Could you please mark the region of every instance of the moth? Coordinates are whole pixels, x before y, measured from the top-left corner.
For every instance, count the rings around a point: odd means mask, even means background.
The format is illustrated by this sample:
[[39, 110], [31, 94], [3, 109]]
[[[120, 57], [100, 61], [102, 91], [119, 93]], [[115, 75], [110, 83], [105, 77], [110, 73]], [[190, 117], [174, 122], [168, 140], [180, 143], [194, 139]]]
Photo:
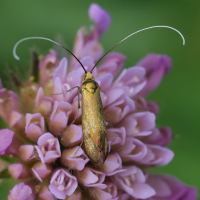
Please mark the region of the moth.
[[[81, 109], [82, 111], [82, 124], [83, 138], [85, 151], [87, 155], [94, 164], [99, 165], [100, 165], [105, 162], [106, 158], [108, 154], [108, 144], [106, 128], [103, 108], [100, 93], [100, 88], [98, 84], [94, 79], [92, 72], [95, 67], [95, 65], [90, 72], [87, 72], [81, 62], [79, 61], [81, 65], [85, 72], [85, 74], [83, 78], [82, 87], [76, 86], [65, 92], [68, 92], [75, 88], [78, 88], [78, 110], [80, 107], [80, 92], [82, 95]], [[76, 114], [76, 116], [72, 123], [74, 122], [77, 116]]]
[[[82, 102], [81, 106], [82, 114], [82, 123], [83, 139], [85, 150], [85, 152], [93, 163], [97, 165], [100, 165], [104, 163], [107, 157], [108, 153], [108, 143], [106, 129], [104, 114], [102, 103], [100, 95], [100, 89], [98, 83], [94, 79], [92, 75], [92, 71], [97, 65], [105, 56], [107, 54], [118, 45], [125, 40], [131, 36], [139, 32], [149, 29], [161, 27], [171, 29], [179, 33], [183, 40], [183, 45], [185, 44], [185, 40], [182, 34], [176, 29], [172, 27], [168, 26], [153, 26], [151, 27], [145, 28], [135, 32], [129, 35], [115, 45], [100, 58], [96, 63], [90, 72], [86, 71], [83, 65], [75, 55], [69, 50], [63, 46], [56, 42], [50, 39], [41, 37], [32, 37], [24, 38], [18, 41], [15, 45], [13, 49], [13, 54], [16, 59], [19, 60], [19, 58], [16, 54], [16, 49], [19, 43], [25, 40], [34, 39], [42, 39], [50, 41], [62, 47], [70, 53], [80, 64], [85, 72], [83, 79], [82, 85], [81, 87], [77, 86], [68, 90], [63, 92], [68, 92], [75, 88], [78, 88], [78, 110], [80, 107], [80, 94], [82, 94]], [[72, 123], [74, 122], [77, 116], [76, 116]], [[59, 93], [58, 95], [63, 93]]]

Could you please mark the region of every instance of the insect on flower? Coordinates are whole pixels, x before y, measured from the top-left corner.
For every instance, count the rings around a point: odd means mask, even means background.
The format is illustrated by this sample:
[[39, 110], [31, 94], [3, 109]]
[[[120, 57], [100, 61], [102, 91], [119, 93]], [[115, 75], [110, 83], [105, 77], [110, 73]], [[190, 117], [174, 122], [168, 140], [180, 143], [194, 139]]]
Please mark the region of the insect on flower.
[[[160, 27], [168, 28], [173, 30], [179, 33], [183, 40], [183, 45], [185, 44], [185, 40], [182, 34], [176, 29], [172, 27], [166, 26], [153, 26], [151, 27], [145, 28], [135, 32], [126, 37], [114, 46], [101, 57], [95, 64], [90, 72], [87, 72], [83, 65], [77, 57], [69, 50], [63, 46], [52, 40], [47, 38], [39, 37], [32, 37], [24, 38], [18, 41], [15, 45], [13, 51], [14, 57], [19, 60], [19, 58], [16, 54], [16, 49], [19, 43], [25, 40], [34, 39], [42, 39], [50, 41], [62, 47], [70, 53], [80, 64], [85, 72], [83, 79], [82, 86], [76, 86], [67, 91], [64, 91], [63, 93], [53, 94], [56, 95], [63, 94], [65, 92], [68, 92], [78, 87], [78, 111], [81, 106], [82, 112], [82, 122], [83, 138], [85, 150], [86, 153], [92, 162], [97, 165], [100, 165], [104, 163], [108, 154], [108, 143], [106, 129], [104, 114], [100, 93], [100, 88], [98, 84], [94, 79], [92, 74], [93, 70], [102, 59], [107, 54], [118, 45], [125, 40], [131, 36], [137, 33], [148, 29]], [[82, 94], [82, 103], [80, 107], [80, 94]], [[78, 112], [77, 112], [76, 116], [72, 123], [76, 120]]]

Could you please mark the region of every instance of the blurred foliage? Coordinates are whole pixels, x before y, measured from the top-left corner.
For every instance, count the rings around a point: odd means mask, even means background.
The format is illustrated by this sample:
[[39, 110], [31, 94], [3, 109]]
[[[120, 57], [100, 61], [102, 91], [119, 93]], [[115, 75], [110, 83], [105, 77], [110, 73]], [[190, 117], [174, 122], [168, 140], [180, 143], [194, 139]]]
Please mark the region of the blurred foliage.
[[[200, 81], [199, 77], [200, 73], [200, 69], [199, 65], [200, 61], [200, 1], [173, 1], [175, 0], [161, 1], [154, 0], [148, 1], [125, 1], [117, 0], [113, 1], [97, 0], [96, 2], [110, 13], [112, 20], [111, 26], [102, 39], [102, 45], [106, 51], [123, 38], [133, 32], [143, 28], [155, 25], [166, 25], [174, 27], [182, 32], [186, 40], [186, 45], [182, 46], [182, 41], [179, 35], [173, 31], [168, 29], [151, 29], [136, 35], [118, 46], [115, 50], [124, 54], [127, 56], [125, 67], [133, 66], [136, 62], [150, 52], [166, 54], [172, 58], [173, 62], [173, 69], [160, 85], [148, 98], [159, 103], [161, 110], [157, 118], [157, 126], [169, 125], [172, 129], [174, 134], [174, 139], [170, 146], [175, 153], [175, 157], [171, 163], [167, 166], [158, 168], [151, 170], [155, 173], [164, 173], [173, 175], [177, 177], [182, 181], [189, 185], [194, 185], [200, 190], [199, 172], [200, 164], [199, 148], [200, 132], [199, 114], [200, 108], [199, 104], [200, 100], [199, 89]], [[46, 55], [53, 44], [47, 41], [35, 40], [26, 41], [18, 46], [17, 53], [22, 60], [18, 61], [13, 58], [12, 51], [14, 44], [20, 39], [25, 37], [38, 36], [54, 39], [59, 35], [63, 38], [64, 42], [69, 49], [72, 49], [74, 38], [77, 30], [82, 26], [91, 24], [87, 13], [89, 5], [94, 1], [89, 0], [75, 1], [69, 0], [27, 1], [23, 0], [19, 1], [11, 1], [1, 0], [0, 5], [0, 42], [1, 46], [0, 51], [1, 58], [0, 63], [1, 68], [0, 73], [4, 85], [9, 86], [9, 80], [8, 69], [13, 69], [23, 80], [30, 65], [31, 50], [35, 49], [41, 54]], [[7, 180], [0, 185], [1, 199], [5, 199], [9, 189], [13, 187], [14, 182]], [[3, 123], [1, 128], [6, 127]]]

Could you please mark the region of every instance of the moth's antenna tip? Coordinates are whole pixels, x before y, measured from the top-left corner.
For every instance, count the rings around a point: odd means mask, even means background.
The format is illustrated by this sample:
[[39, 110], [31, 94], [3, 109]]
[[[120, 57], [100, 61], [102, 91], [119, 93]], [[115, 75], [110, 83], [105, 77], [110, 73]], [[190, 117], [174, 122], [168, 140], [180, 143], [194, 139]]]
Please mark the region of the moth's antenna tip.
[[13, 49], [13, 55], [17, 60], [21, 60], [20, 59], [16, 54], [16, 49], [19, 44], [23, 41], [31, 39], [41, 39], [50, 41], [62, 47], [66, 50], [73, 56], [74, 56], [74, 57], [80, 64], [85, 72], [86, 74], [87, 72], [84, 67], [83, 65], [77, 57], [69, 50], [60, 44], [48, 38], [40, 37], [26, 37], [28, 38], [24, 38], [18, 41], [15, 45]]
[[20, 60], [20, 59], [16, 54], [16, 49], [19, 43], [19, 40], [15, 45], [13, 49], [13, 55], [16, 60]]
[[14, 56], [16, 60], [20, 60], [21, 59], [17, 56]]

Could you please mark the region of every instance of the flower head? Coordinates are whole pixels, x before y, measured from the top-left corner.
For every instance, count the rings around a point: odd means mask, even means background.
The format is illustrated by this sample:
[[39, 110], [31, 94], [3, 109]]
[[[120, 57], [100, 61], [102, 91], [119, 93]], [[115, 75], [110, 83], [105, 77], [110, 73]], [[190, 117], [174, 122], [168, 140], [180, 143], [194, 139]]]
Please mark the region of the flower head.
[[[168, 176], [147, 174], [147, 168], [166, 165], [173, 159], [174, 153], [167, 146], [173, 139], [170, 127], [156, 127], [156, 114], [160, 111], [157, 103], [145, 100], [145, 96], [155, 89], [172, 67], [171, 59], [167, 55], [155, 54], [150, 54], [128, 69], [123, 69], [126, 57], [119, 53], [113, 52], [106, 55], [98, 67], [93, 70], [92, 74], [95, 80], [101, 88], [100, 93], [106, 124], [108, 143], [108, 156], [103, 164], [96, 166], [91, 162], [85, 151], [84, 145], [79, 147], [83, 140], [81, 111], [78, 106], [82, 99], [77, 90], [72, 88], [77, 86], [81, 87], [84, 72], [79, 62], [73, 56], [69, 61], [66, 57], [59, 60], [56, 51], [52, 51], [42, 59], [33, 54], [38, 63], [37, 67], [39, 80], [31, 76], [27, 82], [20, 86], [19, 94], [6, 90], [0, 81], [0, 115], [10, 128], [0, 130], [0, 155], [19, 157], [17, 163], [9, 164], [8, 171], [13, 178], [23, 182], [15, 186], [8, 195], [8, 200], [34, 200], [39, 198], [43, 200], [66, 199], [81, 200], [82, 196], [99, 200], [128, 200], [132, 199], [167, 200], [195, 200], [197, 195], [195, 188], [185, 186], [176, 179]], [[109, 13], [96, 4], [92, 4], [89, 9], [89, 16], [95, 22], [96, 26], [92, 26], [89, 34], [83, 26], [77, 33], [74, 45], [73, 52], [79, 59], [87, 71], [91, 70], [103, 53], [103, 47], [98, 42], [110, 25], [111, 19]], [[59, 93], [59, 95], [50, 95]]]

